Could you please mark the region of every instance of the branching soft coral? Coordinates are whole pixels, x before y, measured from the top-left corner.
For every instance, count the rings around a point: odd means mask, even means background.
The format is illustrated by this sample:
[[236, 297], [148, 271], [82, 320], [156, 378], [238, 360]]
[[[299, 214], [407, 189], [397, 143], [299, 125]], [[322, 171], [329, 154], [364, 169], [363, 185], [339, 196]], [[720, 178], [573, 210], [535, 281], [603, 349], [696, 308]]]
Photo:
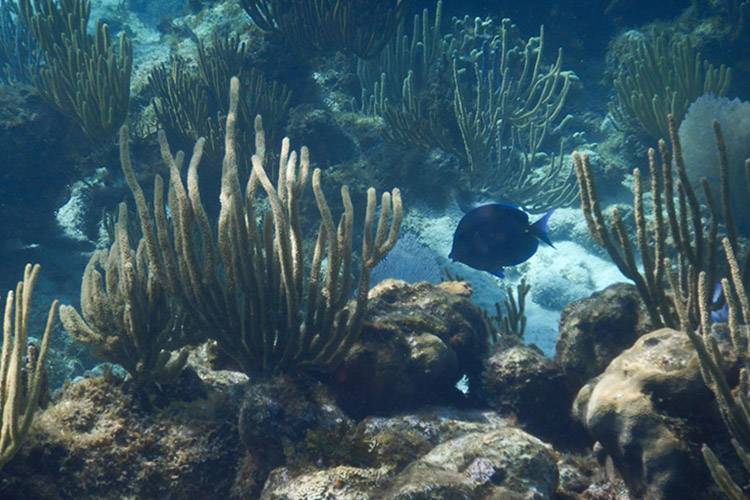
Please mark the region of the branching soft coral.
[[[33, 292], [40, 270], [40, 266], [27, 265], [24, 272], [24, 280], [17, 284], [15, 292], [8, 292], [3, 317], [3, 334], [2, 357], [0, 361], [0, 413], [2, 417], [2, 426], [0, 430], [0, 469], [13, 457], [24, 441], [37, 408], [44, 380], [44, 364], [49, 343], [49, 338], [55, 322], [59, 302], [54, 301], [50, 309], [40, 348], [27, 348], [27, 330]], [[23, 367], [24, 353], [27, 353], [27, 365]]]
[[143, 387], [152, 382], [168, 382], [180, 373], [187, 360], [187, 350], [172, 355], [186, 344], [187, 339], [184, 314], [175, 301], [169, 297], [157, 280], [145, 249], [145, 241], [141, 240], [136, 251], [131, 249], [128, 234], [127, 209], [125, 204], [120, 204], [115, 240], [109, 251], [103, 250], [94, 252], [84, 272], [81, 288], [81, 306], [83, 317], [72, 306], [62, 306], [60, 313], [63, 324], [68, 332], [77, 340], [93, 347], [95, 355], [103, 359], [120, 365], [131, 375], [137, 386]]
[[[289, 139], [284, 139], [279, 157], [277, 183], [273, 183], [267, 173], [265, 136], [260, 118], [255, 121], [255, 153], [252, 158], [252, 173], [242, 187], [236, 149], [240, 80], [232, 77], [230, 87], [218, 222], [211, 224], [199, 192], [198, 167], [203, 156], [204, 140], [199, 138], [190, 159], [186, 184], [182, 179], [183, 153], [173, 155], [164, 134], [160, 134], [162, 155], [170, 171], [168, 203], [164, 203], [163, 180], [156, 178], [153, 216], [132, 168], [127, 147], [127, 129], [121, 131], [122, 167], [135, 198], [149, 262], [154, 264], [153, 273], [169, 293], [180, 300], [186, 313], [247, 373], [269, 373], [282, 370], [330, 369], [336, 366], [359, 336], [367, 306], [371, 271], [396, 244], [402, 218], [402, 207], [399, 189], [382, 195], [379, 217], [376, 222], [377, 198], [373, 187], [367, 193], [359, 281], [351, 304], [353, 258], [354, 209], [346, 185], [341, 189], [344, 212], [337, 225], [321, 187], [321, 170], [315, 169], [310, 176], [309, 150], [291, 151]], [[304, 254], [300, 201], [310, 180], [321, 220], [308, 270]], [[259, 211], [260, 187], [271, 210]], [[168, 207], [172, 222], [166, 217]]]

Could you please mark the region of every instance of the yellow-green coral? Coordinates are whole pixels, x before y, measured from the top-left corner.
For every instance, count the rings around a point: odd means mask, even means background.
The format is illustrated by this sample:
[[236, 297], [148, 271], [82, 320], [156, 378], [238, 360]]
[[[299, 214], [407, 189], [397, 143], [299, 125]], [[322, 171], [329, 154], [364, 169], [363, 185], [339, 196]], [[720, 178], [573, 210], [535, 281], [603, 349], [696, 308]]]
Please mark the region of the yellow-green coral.
[[[142, 388], [151, 383], [165, 383], [177, 376], [187, 362], [187, 350], [178, 351], [186, 344], [187, 331], [184, 314], [174, 299], [169, 296], [158, 281], [146, 250], [144, 240], [140, 241], [136, 250], [131, 249], [129, 242], [127, 208], [121, 203], [115, 231], [115, 239], [110, 250], [94, 251], [84, 272], [81, 288], [81, 306], [83, 317], [72, 306], [62, 306], [60, 314], [64, 327], [77, 340], [93, 347], [95, 354], [102, 359], [121, 365], [131, 376], [138, 387]], [[127, 148], [127, 136], [121, 136], [121, 148]]]
[[561, 50], [552, 64], [545, 63], [544, 29], [536, 36], [523, 40], [511, 21], [465, 17], [453, 20], [453, 29], [446, 34], [441, 31], [442, 2], [438, 0], [434, 17], [426, 10], [415, 17], [410, 36], [402, 24], [395, 38], [376, 59], [358, 63], [358, 74], [362, 88], [361, 111], [383, 116], [389, 138], [396, 142], [429, 149], [439, 148], [458, 157], [464, 167], [463, 178], [472, 188], [519, 204], [534, 212], [567, 204], [575, 198], [573, 171], [557, 152], [561, 147], [561, 141], [555, 141], [553, 154], [544, 153], [550, 138], [559, 132], [567, 121], [563, 111], [573, 74], [563, 69]]
[[53, 0], [19, 0], [19, 12], [43, 54], [44, 64], [40, 69], [36, 84], [43, 96], [63, 113], [74, 118], [91, 141], [110, 140], [127, 118], [130, 93], [130, 81], [133, 59], [131, 42], [122, 33], [114, 44], [107, 25], [97, 20], [93, 35], [87, 32], [91, 8], [89, 0], [62, 0], [58, 3]]
[[23, 367], [24, 355], [27, 351], [27, 332], [33, 292], [40, 270], [40, 266], [26, 265], [23, 281], [18, 283], [14, 292], [9, 292], [5, 304], [3, 319], [3, 336], [2, 357], [0, 361], [0, 413], [2, 417], [2, 426], [0, 430], [0, 469], [16, 454], [26, 437], [38, 404], [43, 378], [44, 364], [49, 343], [49, 338], [55, 322], [58, 306], [57, 300], [52, 303], [37, 356], [29, 356], [26, 368]]
[[[688, 336], [698, 356], [704, 381], [716, 398], [724, 422], [731, 436], [734, 449], [747, 471], [750, 472], [750, 401], [747, 396], [750, 389], [750, 376], [748, 371], [750, 360], [748, 353], [749, 340], [747, 326], [750, 321], [750, 302], [747, 295], [740, 267], [729, 239], [725, 238], [723, 242], [724, 253], [729, 267], [729, 279], [725, 278], [720, 282], [727, 302], [729, 337], [731, 348], [741, 367], [738, 387], [732, 389], [725, 374], [728, 364], [711, 329], [711, 305], [709, 298], [707, 275], [704, 271], [699, 274], [692, 299], [698, 304], [700, 313], [699, 327], [696, 331], [691, 325], [688, 309], [685, 303], [677, 302], [677, 311], [680, 317], [682, 329]], [[729, 499], [740, 500], [747, 498], [742, 489], [734, 480], [710, 448], [704, 444], [702, 450], [704, 458], [714, 480]]]
[[[179, 298], [193, 318], [246, 373], [296, 369], [329, 369], [337, 364], [359, 335], [367, 306], [370, 272], [396, 243], [402, 218], [401, 196], [397, 189], [382, 195], [380, 215], [376, 222], [377, 197], [374, 189], [368, 190], [363, 235], [360, 275], [353, 302], [349, 304], [352, 285], [353, 208], [347, 187], [341, 189], [344, 212], [337, 225], [322, 190], [320, 169], [310, 172], [309, 152], [303, 147], [299, 153], [292, 151], [288, 138], [283, 141], [278, 163], [278, 181], [273, 183], [267, 173], [265, 138], [260, 118], [255, 123], [255, 153], [252, 158], [252, 174], [241, 186], [236, 146], [239, 100], [239, 79], [232, 78], [229, 96], [230, 104], [225, 127], [225, 144], [218, 223], [210, 223], [199, 192], [198, 169], [203, 154], [204, 140], [199, 139], [190, 158], [186, 185], [181, 174], [183, 159], [181, 154], [173, 155], [164, 134], [160, 134], [162, 155], [170, 171], [168, 208], [171, 214], [171, 225], [167, 220], [161, 181], [157, 179], [153, 217], [148, 209], [143, 192], [128, 161], [122, 162], [128, 183], [135, 196], [147, 253], [155, 266], [154, 272], [172, 295]], [[311, 261], [306, 272], [300, 216], [300, 200], [310, 180], [321, 220]], [[259, 187], [265, 192], [270, 211], [259, 213]]]
[[666, 138], [669, 132], [666, 115], [671, 114], [679, 125], [690, 104], [701, 95], [709, 93], [721, 96], [725, 95], [731, 82], [731, 70], [723, 65], [717, 68], [703, 59], [687, 39], [666, 35], [648, 37], [634, 41], [626, 59], [621, 62], [621, 67], [613, 83], [617, 96], [610, 106], [610, 112], [616, 124], [622, 128], [633, 131], [643, 131], [653, 139]]
[[[671, 149], [664, 140], [659, 141], [660, 165], [654, 148], [648, 150], [648, 171], [652, 201], [649, 205], [644, 202], [646, 191], [639, 168], [633, 171], [633, 205], [635, 220], [635, 231], [626, 227], [621, 212], [615, 208], [610, 217], [605, 217], [596, 189], [591, 166], [587, 155], [574, 154], [573, 159], [578, 179], [582, 210], [590, 231], [596, 242], [606, 250], [622, 274], [633, 281], [644, 302], [653, 326], [679, 328], [680, 322], [675, 310], [675, 302], [686, 300], [694, 290], [688, 277], [704, 270], [712, 281], [717, 271], [717, 234], [720, 215], [726, 221], [732, 220], [727, 189], [722, 188], [721, 205], [717, 205], [705, 179], [701, 186], [709, 214], [707, 224], [702, 217], [702, 207], [695, 190], [687, 177], [681, 144], [677, 134], [674, 117], [670, 114], [667, 119]], [[670, 258], [677, 266], [675, 288], [669, 290], [670, 283], [666, 279], [671, 266]], [[697, 320], [697, 304], [693, 301], [689, 307], [693, 325]], [[717, 169], [725, 180], [728, 166], [725, 162], [720, 162]], [[634, 232], [635, 246], [630, 240]]]
[[149, 76], [149, 84], [155, 96], [154, 108], [159, 124], [172, 144], [180, 148], [188, 148], [201, 137], [206, 138], [206, 154], [213, 159], [220, 159], [224, 146], [224, 119], [228, 111], [228, 94], [226, 82], [233, 76], [237, 76], [243, 81], [238, 112], [238, 134], [236, 146], [243, 168], [248, 167], [254, 141], [252, 122], [258, 114], [263, 118], [266, 133], [270, 141], [276, 141], [284, 128], [290, 104], [291, 92], [285, 85], [270, 80], [250, 65], [250, 47], [236, 35], [223, 38], [216, 35], [210, 44], [199, 42], [197, 68], [178, 56], [156, 67]]

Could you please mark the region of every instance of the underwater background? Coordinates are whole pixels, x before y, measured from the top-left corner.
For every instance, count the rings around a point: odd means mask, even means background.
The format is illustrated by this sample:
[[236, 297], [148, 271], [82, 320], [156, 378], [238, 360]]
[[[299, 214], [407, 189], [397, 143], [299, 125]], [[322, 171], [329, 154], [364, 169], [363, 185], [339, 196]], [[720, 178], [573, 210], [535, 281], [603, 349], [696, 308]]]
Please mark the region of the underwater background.
[[262, 498], [266, 499], [643, 498], [746, 498], [750, 489], [750, 299], [750, 2], [746, 0], [538, 0], [0, 0], [0, 278], [4, 332], [0, 371], [0, 498]]

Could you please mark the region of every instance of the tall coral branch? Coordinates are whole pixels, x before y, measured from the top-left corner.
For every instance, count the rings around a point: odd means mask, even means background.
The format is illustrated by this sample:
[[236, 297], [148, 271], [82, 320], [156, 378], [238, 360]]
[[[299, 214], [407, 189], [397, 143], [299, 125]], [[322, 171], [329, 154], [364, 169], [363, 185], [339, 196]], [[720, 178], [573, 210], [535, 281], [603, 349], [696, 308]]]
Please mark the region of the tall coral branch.
[[452, 32], [442, 33], [442, 2], [438, 0], [434, 17], [426, 10], [415, 16], [410, 36], [403, 24], [399, 27], [396, 38], [388, 44], [378, 58], [358, 63], [358, 74], [362, 88], [361, 111], [382, 116], [389, 140], [426, 149], [439, 148], [458, 157], [464, 169], [461, 173], [471, 187], [518, 204], [532, 211], [542, 211], [551, 207], [569, 204], [575, 197], [574, 169], [562, 161], [562, 155], [544, 153], [549, 138], [560, 131], [567, 121], [563, 111], [573, 74], [563, 70], [561, 49], [553, 63], [545, 62], [544, 28], [540, 27], [539, 35], [523, 40], [518, 35], [516, 26], [508, 19], [454, 18]]
[[[587, 156], [574, 153], [573, 158], [577, 176], [582, 210], [592, 236], [608, 253], [622, 274], [633, 281], [647, 308], [651, 321], [658, 326], [680, 327], [681, 319], [676, 310], [677, 305], [697, 295], [695, 276], [700, 272], [705, 271], [711, 281], [715, 278], [717, 265], [717, 234], [720, 211], [706, 182], [702, 186], [708, 212], [708, 224], [704, 223], [701, 203], [687, 177], [681, 146], [677, 136], [674, 118], [670, 115], [667, 120], [670, 136], [671, 150], [663, 140], [658, 143], [662, 166], [658, 169], [655, 150], [650, 149], [648, 153], [652, 200], [650, 214], [645, 203], [640, 169], [633, 171], [633, 203], [635, 222], [635, 245], [631, 242], [630, 233], [618, 209], [613, 209], [611, 218], [605, 217], [596, 190], [590, 163]], [[690, 324], [695, 324], [699, 317], [696, 303], [692, 301], [689, 305]], [[673, 281], [665, 280], [673, 259], [678, 267]], [[725, 218], [728, 208], [728, 193], [724, 189], [721, 194]], [[720, 161], [718, 168], [725, 175], [729, 164]], [[671, 284], [671, 293], [666, 293]]]
[[723, 65], [717, 68], [703, 60], [701, 56], [687, 40], [661, 35], [634, 41], [618, 75], [613, 82], [617, 98], [610, 104], [610, 113], [619, 127], [634, 131], [643, 131], [653, 138], [664, 137], [668, 132], [667, 114], [671, 114], [677, 121], [681, 121], [691, 103], [701, 95], [709, 93], [721, 96], [727, 93], [731, 80], [731, 70]]
[[[734, 448], [747, 470], [750, 471], [750, 404], [747, 394], [750, 389], [748, 373], [750, 360], [748, 356], [748, 308], [748, 300], [736, 257], [729, 239], [724, 237], [723, 243], [724, 253], [730, 269], [731, 280], [723, 280], [722, 284], [727, 302], [728, 309], [730, 337], [732, 341], [732, 349], [740, 365], [739, 384], [737, 388], [731, 388], [725, 372], [729, 367], [712, 331], [709, 318], [711, 305], [709, 300], [707, 275], [704, 271], [699, 274], [696, 286], [697, 293], [695, 300], [698, 304], [701, 320], [697, 330], [690, 327], [687, 309], [683, 306], [677, 306], [683, 325], [683, 330], [688, 336], [697, 354], [704, 380], [715, 396], [725, 424], [731, 435]], [[716, 483], [729, 498], [735, 499], [745, 498], [742, 488], [738, 486], [710, 448], [704, 445], [702, 450], [704, 458]], [[737, 321], [738, 310], [742, 311], [744, 325], [740, 326]]]
[[[353, 207], [346, 186], [341, 190], [344, 212], [337, 225], [321, 188], [321, 172], [316, 168], [311, 175], [308, 149], [292, 152], [288, 138], [282, 142], [276, 183], [269, 178], [264, 134], [261, 119], [256, 119], [256, 153], [252, 158], [252, 171], [243, 189], [237, 157], [237, 116], [239, 105], [240, 80], [232, 77], [229, 95], [230, 102], [225, 127], [225, 150], [221, 176], [220, 209], [214, 237], [198, 188], [198, 168], [202, 154], [202, 141], [198, 141], [189, 165], [186, 187], [181, 174], [181, 154], [173, 155], [165, 136], [160, 134], [162, 154], [170, 170], [168, 207], [172, 215], [172, 224], [163, 215], [164, 209], [157, 204], [153, 218], [149, 213], [128, 159], [122, 162], [129, 185], [135, 194], [145, 240], [160, 244], [160, 269], [173, 269], [162, 273], [167, 287], [180, 299], [199, 325], [216, 339], [221, 347], [247, 373], [264, 373], [292, 369], [331, 369], [359, 336], [366, 308], [370, 271], [396, 243], [403, 214], [399, 189], [383, 194], [378, 222], [375, 190], [369, 189], [363, 239], [362, 262], [355, 300], [349, 303], [352, 281]], [[310, 266], [306, 274], [300, 216], [300, 201], [310, 179], [321, 221]], [[270, 210], [261, 212], [258, 208], [259, 188], [265, 193]]]
[[91, 8], [89, 0], [64, 0], [58, 3], [51, 0], [19, 0], [19, 13], [43, 53], [44, 63], [39, 72], [36, 84], [44, 97], [62, 112], [74, 118], [88, 137], [94, 141], [112, 139], [127, 117], [130, 93], [130, 80], [133, 62], [132, 45], [124, 34], [120, 34], [116, 44], [112, 42], [108, 26], [98, 20], [92, 35], [87, 30]]
[[14, 292], [9, 292], [6, 299], [3, 317], [3, 337], [2, 354], [0, 360], [0, 412], [2, 419], [0, 431], [0, 469], [15, 455], [26, 437], [38, 404], [44, 375], [44, 365], [49, 344], [50, 335], [54, 327], [59, 303], [55, 300], [50, 307], [46, 325], [36, 357], [36, 362], [28, 364], [25, 380], [22, 371], [24, 355], [26, 351], [28, 335], [27, 330], [33, 292], [40, 270], [40, 265], [31, 266], [30, 264], [25, 267], [23, 281], [18, 283]]
[[384, 0], [376, 4], [363, 0], [241, 0], [241, 5], [259, 28], [265, 31], [276, 33], [287, 41], [289, 45], [297, 50], [305, 51], [311, 48], [319, 50], [341, 50], [366, 59], [376, 56], [392, 38], [411, 1], [412, 0]]
[[[151, 263], [158, 259], [157, 250], [153, 243], [142, 238], [135, 251], [130, 246], [128, 231], [128, 212], [124, 202], [119, 208], [115, 239], [109, 251], [97, 251], [91, 257], [83, 275], [81, 289], [81, 301], [82, 317], [72, 306], [62, 306], [60, 313], [62, 322], [67, 331], [78, 341], [92, 346], [96, 355], [105, 360], [119, 364], [129, 373], [139, 388], [146, 388], [148, 384], [169, 382], [177, 376], [187, 361], [187, 350], [179, 350], [187, 343], [188, 337], [184, 313], [162, 285], [160, 270]], [[127, 149], [127, 139], [120, 146]]]

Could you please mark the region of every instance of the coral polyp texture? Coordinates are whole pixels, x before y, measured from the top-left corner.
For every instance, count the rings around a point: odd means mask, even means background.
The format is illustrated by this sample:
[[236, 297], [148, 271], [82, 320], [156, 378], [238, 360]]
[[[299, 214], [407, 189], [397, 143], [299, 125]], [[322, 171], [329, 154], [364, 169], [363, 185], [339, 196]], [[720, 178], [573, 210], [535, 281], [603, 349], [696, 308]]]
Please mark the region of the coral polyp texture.
[[158, 282], [145, 248], [145, 240], [141, 239], [135, 249], [131, 248], [128, 230], [128, 212], [125, 204], [121, 204], [115, 230], [115, 240], [109, 250], [94, 251], [84, 272], [81, 288], [81, 306], [83, 317], [72, 306], [63, 306], [60, 311], [61, 320], [67, 331], [78, 341], [92, 346], [95, 354], [105, 360], [123, 366], [139, 386], [168, 382], [177, 376], [187, 360], [187, 350], [179, 350], [186, 344], [189, 330], [184, 313], [176, 302]]

